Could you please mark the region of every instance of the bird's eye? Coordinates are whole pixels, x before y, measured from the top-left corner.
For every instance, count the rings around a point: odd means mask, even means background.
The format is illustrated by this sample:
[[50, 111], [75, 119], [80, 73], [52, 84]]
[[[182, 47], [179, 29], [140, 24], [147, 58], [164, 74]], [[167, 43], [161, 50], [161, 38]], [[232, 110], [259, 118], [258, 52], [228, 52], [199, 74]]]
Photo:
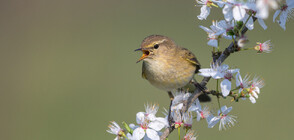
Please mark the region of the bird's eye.
[[158, 49], [159, 47], [158, 43], [157, 45], [156, 43], [154, 46], [155, 49]]

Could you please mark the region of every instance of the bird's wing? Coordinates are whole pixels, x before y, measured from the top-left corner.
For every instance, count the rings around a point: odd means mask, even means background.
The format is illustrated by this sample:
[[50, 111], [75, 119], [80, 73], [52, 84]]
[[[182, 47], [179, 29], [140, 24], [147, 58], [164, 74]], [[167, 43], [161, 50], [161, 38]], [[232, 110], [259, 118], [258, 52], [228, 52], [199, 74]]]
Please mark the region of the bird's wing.
[[182, 51], [181, 50], [182, 54], [181, 52], [181, 57], [191, 63], [191, 64], [196, 66], [196, 70], [195, 72], [196, 74], [199, 70], [201, 65], [200, 64], [195, 55], [187, 49], [185, 48], [180, 48]]

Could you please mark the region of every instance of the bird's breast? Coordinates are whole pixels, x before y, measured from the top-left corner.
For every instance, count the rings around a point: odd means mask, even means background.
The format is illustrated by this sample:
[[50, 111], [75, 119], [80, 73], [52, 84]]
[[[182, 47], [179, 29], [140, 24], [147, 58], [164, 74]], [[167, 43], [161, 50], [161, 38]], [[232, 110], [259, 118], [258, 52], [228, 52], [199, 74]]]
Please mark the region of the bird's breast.
[[169, 91], [183, 87], [189, 83], [193, 77], [195, 72], [196, 67], [185, 61], [181, 61], [176, 59], [171, 60], [169, 59], [159, 59], [155, 60], [153, 59], [151, 60], [147, 60], [143, 62], [143, 73], [146, 79], [154, 86], [160, 89], [167, 91]]

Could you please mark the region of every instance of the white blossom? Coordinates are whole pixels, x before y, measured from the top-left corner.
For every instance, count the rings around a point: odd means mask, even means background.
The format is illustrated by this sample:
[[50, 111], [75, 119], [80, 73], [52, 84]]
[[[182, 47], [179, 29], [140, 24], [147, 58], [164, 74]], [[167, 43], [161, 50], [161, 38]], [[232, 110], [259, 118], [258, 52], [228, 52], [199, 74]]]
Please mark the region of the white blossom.
[[185, 136], [184, 135], [184, 140], [196, 140], [197, 139], [194, 131], [193, 130], [189, 130]]
[[121, 138], [121, 136], [122, 138], [124, 134], [123, 129], [119, 128], [121, 127], [115, 122], [113, 120], [109, 126], [108, 125], [109, 129], [110, 130], [106, 130], [107, 132], [112, 134], [116, 135], [115, 139], [113, 140], [117, 140]]
[[269, 8], [271, 7], [273, 9], [277, 9], [278, 7], [277, 0], [256, 0], [256, 4], [257, 10], [258, 11], [256, 15], [256, 16], [261, 18], [264, 19], [268, 18], [269, 12]]
[[208, 40], [210, 40], [206, 43], [210, 46], [216, 47], [217, 49], [218, 45], [218, 41], [222, 34], [226, 32], [227, 31], [220, 27], [219, 26], [217, 21], [213, 21], [212, 24], [214, 24], [210, 26], [210, 29], [206, 27], [200, 25], [200, 28], [204, 30], [206, 33], [207, 31], [208, 36]]
[[261, 27], [265, 30], [267, 29], [267, 25], [265, 23], [263, 19], [264, 19], [264, 18], [260, 16], [260, 12], [261, 12], [263, 11], [259, 11], [256, 4], [252, 2], [250, 2], [246, 4], [246, 8], [251, 11], [248, 13], [251, 13], [253, 14], [250, 18], [249, 17], [249, 14], [246, 14], [244, 19], [243, 20], [244, 24], [248, 18], [250, 19], [247, 21], [246, 26], [249, 30], [252, 30], [254, 27], [254, 23], [253, 18], [252, 16], [254, 16], [256, 19], [257, 17], [257, 20]]
[[220, 122], [219, 126], [219, 130], [223, 130], [223, 129], [225, 130], [226, 128], [234, 126], [236, 122], [236, 116], [230, 115], [227, 114], [232, 110], [232, 107], [226, 108], [228, 107], [224, 106], [219, 110], [218, 111], [218, 116], [213, 117], [209, 120], [208, 127], [211, 128], [215, 126], [218, 122]]
[[249, 95], [249, 99], [254, 105], [256, 103], [256, 99], [250, 94]]
[[245, 16], [246, 12], [246, 8], [244, 4], [244, 3], [239, 2], [235, 0], [227, 0], [227, 1], [222, 11], [224, 15], [225, 20], [228, 21], [232, 21], [230, 20], [234, 19], [238, 21], [242, 20]]
[[210, 9], [213, 7], [211, 6], [218, 7], [219, 4], [222, 8], [223, 3], [222, 1], [212, 0], [196, 0], [196, 1], [199, 5], [203, 5], [201, 7], [201, 11], [200, 15], [197, 16], [199, 20], [206, 20], [206, 19], [210, 13]]
[[[218, 22], [218, 26], [224, 30], [226, 31], [222, 34], [222, 38], [223, 36], [226, 40], [227, 39], [231, 40], [232, 39], [232, 36], [231, 35], [227, 35], [227, 32], [234, 29], [235, 23], [234, 25], [234, 21], [229, 22], [225, 20], [222, 20]], [[235, 34], [233, 37], [234, 38], [235, 38]]]
[[185, 101], [189, 98], [191, 94], [190, 93], [186, 93], [181, 91], [180, 92], [176, 92], [174, 95], [174, 100], [172, 102], [171, 111], [178, 110], [182, 109], [184, 101]]
[[245, 89], [249, 87], [250, 81], [249, 82], [249, 77], [250, 76], [246, 75], [245, 76], [242, 80], [242, 78], [239, 72], [236, 74], [236, 87], [240, 87], [239, 92], [240, 93]]
[[253, 104], [256, 103], [256, 99], [258, 99], [258, 94], [260, 93], [260, 89], [264, 86], [264, 80], [259, 78], [260, 77], [254, 77], [254, 78], [251, 82], [251, 84], [248, 91], [249, 95], [249, 98], [250, 100]]
[[192, 127], [193, 119], [193, 117], [192, 112], [187, 112], [183, 114], [183, 118], [184, 128], [189, 129]]
[[129, 133], [127, 133], [126, 138], [126, 140], [135, 140], [131, 134]]
[[231, 88], [231, 79], [233, 78], [233, 74], [239, 71], [239, 69], [229, 69], [228, 70], [229, 66], [224, 64], [220, 65], [220, 66], [216, 64], [212, 64], [210, 69], [201, 69], [198, 71], [202, 72], [198, 74], [205, 77], [211, 77], [215, 79], [223, 79], [223, 80], [220, 84], [222, 93], [224, 97], [228, 96], [230, 92]]
[[257, 43], [258, 45], [254, 47], [256, 51], [257, 49], [258, 53], [263, 53], [261, 52], [270, 53], [272, 50], [272, 45], [270, 41], [271, 40], [268, 40], [263, 43], [258, 43], [260, 42]]
[[275, 13], [273, 17], [273, 21], [274, 23], [278, 15], [279, 16], [280, 16], [279, 20], [277, 20], [277, 21], [281, 27], [285, 30], [286, 30], [286, 26], [285, 26], [287, 21], [292, 18], [293, 18], [293, 12], [294, 4], [294, 0], [286, 0], [286, 3], [281, 6], [280, 9], [278, 9]]
[[[151, 105], [148, 104], [143, 106], [145, 106], [145, 112], [141, 112], [139, 113], [143, 113], [145, 117], [146, 116], [147, 118], [149, 118], [147, 119], [152, 121], [156, 119], [156, 116], [155, 116], [159, 108], [159, 106], [155, 104]], [[137, 120], [137, 122], [139, 121], [141, 120]]]
[[133, 134], [133, 139], [135, 140], [139, 140], [145, 137], [153, 140], [160, 140], [158, 132], [167, 125], [163, 122], [161, 122], [166, 120], [163, 118], [156, 118], [153, 120], [149, 120], [148, 116], [147, 116], [142, 112], [138, 112], [136, 115], [136, 119], [139, 126], [136, 126], [138, 127], [134, 129]]
[[183, 124], [183, 118], [181, 114], [180, 110], [176, 110], [172, 112], [173, 121], [174, 120], [175, 121], [174, 125], [175, 123], [175, 128], [180, 128]]
[[210, 114], [209, 108], [207, 106], [202, 109], [199, 99], [197, 98], [193, 104], [192, 107], [190, 107], [188, 111], [195, 111], [197, 114], [197, 121], [200, 121], [200, 119], [204, 119], [208, 117]]
[[267, 29], [267, 25], [265, 23], [263, 19], [259, 18], [257, 20], [260, 26], [265, 30]]
[[[267, 27], [262, 18], [256, 15], [259, 15], [260, 11], [258, 11], [256, 5], [254, 1], [250, 1], [245, 3], [234, 0], [228, 0], [227, 4], [225, 5], [223, 9], [223, 13], [225, 17], [226, 21], [230, 21], [234, 19], [234, 20], [238, 21], [242, 21], [249, 30], [253, 30], [254, 28], [254, 26], [253, 17], [248, 14], [251, 13], [256, 13], [255, 18], [256, 17], [258, 21], [258, 22], [262, 27], [264, 30], [268, 28]], [[247, 11], [252, 11], [250, 12], [245, 12]]]

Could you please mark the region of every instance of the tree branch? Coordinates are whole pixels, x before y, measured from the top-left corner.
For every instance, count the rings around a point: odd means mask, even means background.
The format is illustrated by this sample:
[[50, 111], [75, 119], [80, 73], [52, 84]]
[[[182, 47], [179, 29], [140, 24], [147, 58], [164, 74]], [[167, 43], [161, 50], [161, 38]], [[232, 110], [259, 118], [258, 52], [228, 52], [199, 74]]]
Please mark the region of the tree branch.
[[[235, 52], [238, 51], [238, 46], [233, 45], [238, 43], [237, 42], [233, 42], [220, 54], [221, 53], [214, 54], [212, 55], [214, 63], [222, 64], [230, 55], [230, 54]], [[188, 109], [192, 104], [200, 95], [205, 93], [198, 88], [194, 91], [194, 94], [193, 94], [189, 97], [187, 101], [185, 101], [183, 107], [182, 112], [186, 112]], [[168, 127], [170, 128], [166, 128], [160, 138], [161, 140], [165, 140], [169, 135], [175, 128], [173, 127]], [[204, 77], [200, 84], [203, 87], [205, 87], [211, 78], [212, 77]], [[242, 31], [242, 35], [244, 35], [248, 30], [249, 29], [245, 26]], [[253, 22], [255, 22], [257, 18], [253, 17]]]

